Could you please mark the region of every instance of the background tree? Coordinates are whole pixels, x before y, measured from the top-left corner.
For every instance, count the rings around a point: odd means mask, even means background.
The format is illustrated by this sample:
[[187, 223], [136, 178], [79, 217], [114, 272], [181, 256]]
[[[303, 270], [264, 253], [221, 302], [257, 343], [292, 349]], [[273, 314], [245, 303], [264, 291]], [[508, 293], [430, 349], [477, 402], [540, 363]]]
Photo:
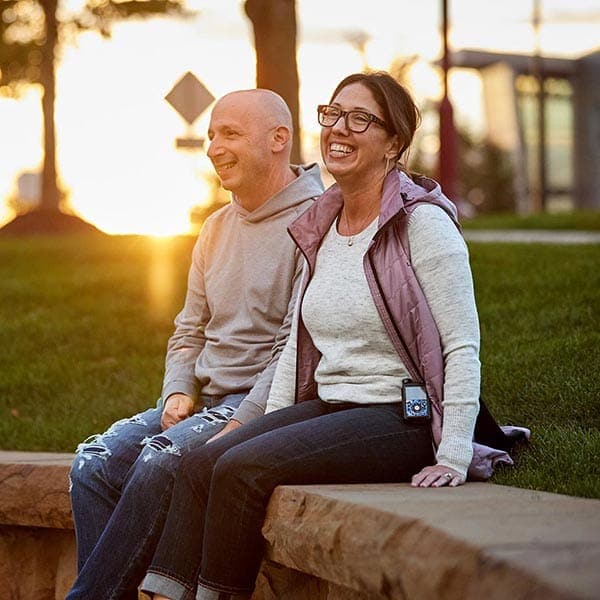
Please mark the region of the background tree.
[[[287, 103], [291, 111], [294, 130], [291, 161], [296, 164], [302, 163], [299, 115], [299, 81], [296, 57], [296, 37], [297, 27], [294, 0], [245, 0], [245, 11], [253, 27], [256, 58], [256, 86], [277, 92]], [[194, 229], [200, 229], [208, 216], [229, 202], [230, 195], [223, 190], [217, 177], [207, 175], [210, 190], [208, 203], [193, 207], [190, 214], [190, 219]]]
[[297, 30], [294, 0], [245, 0], [245, 11], [253, 26], [256, 52], [256, 87], [269, 89], [281, 95], [291, 109], [294, 131], [292, 154], [292, 162], [298, 164], [302, 162], [301, 151], [299, 113], [299, 82], [296, 55], [296, 34]]
[[[458, 196], [455, 200], [462, 217], [470, 217], [479, 214], [515, 212], [514, 172], [510, 154], [496, 146], [486, 136], [476, 135], [460, 124], [457, 129], [458, 141], [458, 177], [459, 181]], [[409, 168], [412, 172], [425, 174], [439, 180], [438, 147], [431, 148], [431, 138], [437, 136], [438, 128], [438, 108], [435, 102], [430, 101], [423, 104], [421, 111], [423, 119], [423, 127], [417, 130], [410, 154]]]
[[465, 128], [458, 128], [458, 144], [459, 148], [458, 165], [460, 187], [459, 188], [460, 196], [472, 205], [478, 214], [491, 213], [514, 213], [516, 209], [516, 202], [514, 184], [514, 173], [510, 153], [503, 150], [494, 144], [489, 139], [475, 136]]
[[131, 18], [144, 18], [167, 14], [185, 16], [193, 14], [185, 9], [185, 0], [86, 0], [82, 8], [75, 13], [69, 12], [60, 0], [1, 0], [0, 5], [0, 94], [16, 97], [24, 85], [38, 84], [43, 88], [42, 98], [44, 159], [42, 173], [41, 197], [39, 209], [45, 213], [59, 213], [59, 207], [63, 194], [58, 182], [56, 160], [56, 141], [54, 121], [56, 67], [62, 45], [69, 42], [80, 32], [93, 30], [108, 38], [115, 22]]

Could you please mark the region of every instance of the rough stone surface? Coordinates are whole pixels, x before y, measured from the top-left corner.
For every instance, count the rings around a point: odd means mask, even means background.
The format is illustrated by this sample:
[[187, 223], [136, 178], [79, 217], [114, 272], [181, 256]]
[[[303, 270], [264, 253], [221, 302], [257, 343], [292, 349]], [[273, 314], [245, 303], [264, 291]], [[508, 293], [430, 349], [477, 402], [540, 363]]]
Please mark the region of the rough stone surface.
[[374, 593], [359, 592], [283, 566], [268, 560], [264, 560], [258, 576], [255, 589], [251, 600], [384, 600], [384, 596]]
[[0, 584], [1, 588], [0, 597], [7, 600], [63, 600], [75, 577], [75, 542], [72, 530], [60, 530], [44, 528], [31, 528], [12, 526], [1, 526], [0, 531]]
[[577, 498], [481, 483], [472, 483], [455, 489], [416, 489], [404, 484], [349, 486], [298, 486], [277, 488], [271, 501], [263, 533], [269, 544], [269, 559], [288, 567], [363, 593], [375, 593], [387, 598], [433, 599], [497, 599], [509, 597], [516, 599], [597, 598], [600, 583], [600, 501]]
[[68, 491], [68, 474], [73, 455], [69, 454], [10, 452], [2, 451], [0, 455], [0, 590], [0, 597], [10, 600], [62, 600], [73, 582], [76, 571], [76, 550]]
[[0, 456], [0, 523], [6, 525], [14, 525], [63, 529], [73, 529], [70, 502], [68, 490], [68, 474], [73, 455], [58, 455], [37, 453], [3, 452]]
[[[268, 543], [267, 556], [257, 582], [254, 600], [482, 600], [569, 600], [598, 598], [600, 582], [600, 502], [488, 484], [471, 483], [456, 489], [415, 489], [403, 484], [336, 486], [295, 486], [277, 488], [271, 500], [263, 531]], [[64, 597], [75, 576], [75, 546], [68, 492], [68, 471], [74, 455], [0, 452], [0, 598], [11, 600], [56, 600]]]

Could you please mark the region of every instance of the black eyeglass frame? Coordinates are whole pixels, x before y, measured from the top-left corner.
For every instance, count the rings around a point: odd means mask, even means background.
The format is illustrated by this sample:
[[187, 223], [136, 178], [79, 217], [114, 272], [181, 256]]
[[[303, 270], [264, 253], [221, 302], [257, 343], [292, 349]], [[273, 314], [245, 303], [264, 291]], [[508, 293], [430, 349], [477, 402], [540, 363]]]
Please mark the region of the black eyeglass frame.
[[[355, 110], [345, 111], [336, 106], [330, 105], [322, 104], [317, 106], [318, 120], [319, 124], [323, 127], [332, 127], [343, 117], [346, 128], [355, 133], [363, 133], [368, 129], [371, 123], [375, 123], [381, 126], [387, 131], [389, 131], [388, 125], [381, 119], [375, 115], [366, 111], [360, 110]], [[348, 121], [348, 116], [352, 113], [358, 113], [365, 116], [368, 120], [368, 121], [364, 129], [357, 131], [351, 128]], [[329, 125], [326, 125], [321, 122], [321, 118], [324, 110], [331, 108], [339, 111], [339, 115], [333, 123]]]

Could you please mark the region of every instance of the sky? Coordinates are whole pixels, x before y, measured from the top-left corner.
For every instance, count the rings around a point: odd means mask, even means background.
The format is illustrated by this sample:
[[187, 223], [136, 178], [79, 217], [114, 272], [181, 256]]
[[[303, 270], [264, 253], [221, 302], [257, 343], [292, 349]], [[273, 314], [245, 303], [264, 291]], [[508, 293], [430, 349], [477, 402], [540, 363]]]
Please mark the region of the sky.
[[[68, 189], [73, 210], [108, 233], [138, 233], [158, 236], [189, 232], [189, 209], [207, 200], [206, 174], [212, 170], [204, 152], [190, 153], [175, 149], [175, 138], [189, 134], [203, 137], [206, 131], [210, 109], [197, 120], [192, 130], [163, 98], [184, 73], [191, 70], [215, 96], [255, 85], [255, 62], [251, 27], [240, 0], [188, 0], [188, 5], [198, 10], [198, 16], [188, 21], [158, 19], [142, 22], [117, 24], [109, 41], [92, 32], [79, 35], [76, 45], [65, 46], [58, 69], [56, 116], [59, 167], [64, 187]], [[339, 79], [366, 66], [387, 69], [396, 57], [416, 57], [411, 74], [411, 86], [418, 102], [440, 98], [439, 72], [430, 64], [441, 56], [440, 0], [371, 0], [367, 3], [352, 3], [345, 0], [296, 0], [299, 44], [298, 57], [304, 160], [319, 160], [315, 105], [326, 101]], [[508, 52], [533, 52], [536, 40], [530, 23], [534, 0], [450, 0], [450, 49], [474, 48]], [[42, 161], [40, 91], [32, 86], [20, 100], [0, 99], [0, 223], [13, 217], [1, 201], [15, 191], [16, 175], [38, 169]], [[574, 58], [600, 47], [600, 0], [541, 0], [543, 21], [538, 41], [542, 54]], [[474, 71], [456, 70], [451, 74], [450, 87], [457, 120], [476, 130], [484, 128], [480, 80]], [[359, 36], [367, 39], [363, 53], [351, 41]], [[83, 0], [63, 0], [74, 10]]]

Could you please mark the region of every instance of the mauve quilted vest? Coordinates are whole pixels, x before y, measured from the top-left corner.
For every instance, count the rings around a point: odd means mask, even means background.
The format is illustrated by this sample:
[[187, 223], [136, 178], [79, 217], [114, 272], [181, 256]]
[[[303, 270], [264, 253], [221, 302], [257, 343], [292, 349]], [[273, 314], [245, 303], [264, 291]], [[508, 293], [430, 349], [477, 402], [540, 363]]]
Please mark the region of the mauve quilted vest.
[[[455, 206], [442, 194], [439, 184], [426, 177], [411, 178], [401, 171], [393, 170], [384, 180], [378, 228], [364, 257], [364, 270], [376, 307], [393, 345], [414, 381], [424, 383], [433, 406], [432, 432], [436, 447], [441, 439], [444, 365], [439, 333], [429, 307], [411, 265], [407, 231], [407, 217], [420, 202], [435, 204], [444, 210], [460, 230]], [[338, 186], [334, 184], [302, 215], [288, 227], [289, 233], [307, 260], [309, 271], [300, 293], [300, 304], [314, 270], [318, 249], [324, 237], [342, 208], [343, 198]], [[321, 356], [300, 318], [298, 323], [296, 385], [296, 402], [317, 398], [317, 387], [313, 376]], [[474, 457], [469, 472], [470, 479], [487, 479], [493, 472], [493, 466], [499, 462], [513, 464], [506, 452], [474, 444]]]

